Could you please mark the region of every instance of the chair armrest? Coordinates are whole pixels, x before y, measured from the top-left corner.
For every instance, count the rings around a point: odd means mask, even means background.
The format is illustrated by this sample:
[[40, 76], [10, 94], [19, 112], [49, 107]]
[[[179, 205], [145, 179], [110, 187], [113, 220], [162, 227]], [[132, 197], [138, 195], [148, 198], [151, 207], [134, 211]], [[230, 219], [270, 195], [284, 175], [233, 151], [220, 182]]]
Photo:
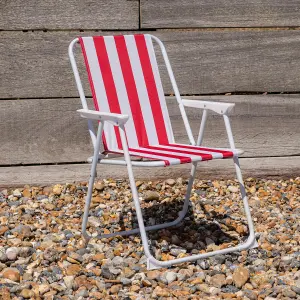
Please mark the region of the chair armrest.
[[189, 107], [204, 109], [208, 109], [213, 111], [217, 113], [222, 115], [226, 115], [229, 111], [230, 112], [235, 105], [234, 103], [228, 103], [218, 102], [208, 101], [194, 100], [182, 99], [182, 102], [184, 106]]
[[107, 121], [112, 123], [117, 126], [125, 124], [129, 118], [129, 116], [128, 115], [112, 113], [103, 112], [85, 109], [80, 109], [76, 111], [79, 112], [81, 117], [86, 118], [90, 120]]

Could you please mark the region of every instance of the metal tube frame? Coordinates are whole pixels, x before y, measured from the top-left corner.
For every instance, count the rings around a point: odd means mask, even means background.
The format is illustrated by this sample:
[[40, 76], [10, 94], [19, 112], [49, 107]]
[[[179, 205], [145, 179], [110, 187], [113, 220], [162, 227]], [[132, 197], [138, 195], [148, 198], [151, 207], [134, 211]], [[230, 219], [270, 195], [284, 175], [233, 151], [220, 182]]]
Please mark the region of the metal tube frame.
[[[145, 227], [132, 167], [135, 163], [131, 161], [125, 133], [124, 125], [119, 125], [121, 138], [125, 161], [122, 161], [127, 167], [130, 184], [138, 222], [139, 228], [131, 230], [100, 235], [95, 238], [107, 238], [115, 236], [123, 236], [140, 233], [145, 254], [147, 258], [147, 270], [171, 266], [173, 265], [197, 260], [220, 254], [224, 254], [247, 249], [257, 247], [257, 243], [255, 237], [254, 228], [249, 207], [238, 158], [235, 154], [233, 158], [234, 163], [242, 197], [246, 218], [248, 223], [249, 233], [247, 241], [237, 246], [211, 252], [179, 258], [167, 261], [159, 261], [150, 252], [147, 235], [147, 231], [162, 229], [179, 224], [184, 218], [188, 210], [190, 196], [195, 176], [197, 166], [197, 162], [193, 162], [190, 175], [186, 194], [182, 210], [179, 213], [177, 218], [171, 222]], [[92, 163], [87, 195], [82, 224], [82, 235], [87, 242], [91, 237], [87, 232], [87, 227], [88, 217], [96, 171], [97, 163], [101, 163], [104, 158], [100, 154], [100, 148], [104, 121], [99, 122], [97, 136], [95, 134], [91, 121], [89, 121], [89, 129], [94, 148], [94, 153]], [[208, 112], [204, 108], [197, 141], [195, 142], [179, 92], [165, 48], [161, 41], [157, 37], [150, 35], [160, 46], [168, 72], [183, 119], [186, 130], [191, 144], [200, 146], [202, 142]], [[69, 46], [69, 55], [76, 82], [83, 108], [87, 108], [87, 104], [73, 52], [73, 48], [79, 39], [74, 39]], [[232, 150], [236, 149], [228, 116], [224, 114], [223, 117], [230, 146]], [[137, 165], [146, 165], [141, 162]], [[106, 161], [111, 163], [119, 161]]]

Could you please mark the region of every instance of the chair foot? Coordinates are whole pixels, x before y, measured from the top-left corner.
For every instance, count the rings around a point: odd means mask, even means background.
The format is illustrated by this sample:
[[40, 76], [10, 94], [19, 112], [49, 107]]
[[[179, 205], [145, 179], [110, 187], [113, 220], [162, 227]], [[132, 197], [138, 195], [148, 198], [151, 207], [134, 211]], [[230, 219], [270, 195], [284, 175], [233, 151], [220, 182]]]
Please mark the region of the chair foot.
[[202, 254], [198, 254], [166, 261], [160, 261], [153, 257], [154, 256], [149, 256], [147, 259], [147, 270], [151, 270], [170, 267], [176, 264], [178, 264], [195, 261], [201, 259], [205, 259], [212, 256], [230, 253], [245, 250], [247, 250], [258, 247], [258, 244], [255, 238], [254, 239], [249, 237], [247, 241], [236, 246], [220, 250], [216, 250], [211, 252], [207, 252]]
[[255, 238], [253, 242], [249, 248], [250, 249], [258, 248], [259, 246], [257, 241], [256, 238]]

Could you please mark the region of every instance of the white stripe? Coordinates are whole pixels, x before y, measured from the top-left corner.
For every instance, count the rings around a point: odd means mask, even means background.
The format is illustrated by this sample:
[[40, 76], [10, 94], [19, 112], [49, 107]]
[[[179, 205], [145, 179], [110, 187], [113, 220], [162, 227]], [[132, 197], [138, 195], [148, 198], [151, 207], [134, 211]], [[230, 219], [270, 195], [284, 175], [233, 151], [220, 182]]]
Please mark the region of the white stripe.
[[166, 128], [169, 143], [174, 143], [174, 136], [167, 107], [163, 89], [159, 71], [156, 58], [154, 49], [151, 37], [150, 35], [146, 34], [145, 37], [147, 47], [150, 59], [153, 72], [156, 85], [163, 116]]
[[139, 99], [143, 117], [149, 144], [158, 144], [158, 138], [154, 121], [153, 114], [150, 103], [143, 73], [135, 40], [133, 35], [125, 35], [125, 40], [133, 73]]
[[[223, 157], [222, 153], [208, 151], [202, 150], [196, 148], [193, 150], [194, 149], [183, 148], [168, 146], [163, 145], [159, 145], [157, 146], [165, 149], [168, 150], [178, 150], [195, 152], [196, 151], [203, 152], [201, 153], [212, 155], [213, 158], [216, 159], [222, 159]], [[178, 153], [178, 155], [182, 155], [180, 154]], [[175, 145], [180, 145], [178, 144], [177, 144]], [[201, 156], [201, 154], [198, 155]]]
[[136, 131], [133, 120], [132, 115], [131, 107], [130, 106], [127, 92], [121, 67], [117, 50], [115, 42], [114, 37], [110, 36], [104, 38], [105, 44], [114, 81], [116, 89], [118, 100], [122, 114], [126, 114], [130, 116], [129, 120], [125, 123], [126, 136], [130, 147], [139, 147]]
[[[92, 37], [84, 37], [83, 40], [87, 58], [93, 83], [98, 103], [99, 109], [104, 112], [110, 112], [110, 108], [109, 108], [107, 96], [101, 72], [97, 55], [94, 42]], [[105, 122], [104, 127], [104, 132], [108, 148], [109, 149], [117, 149], [118, 147], [117, 141], [114, 128], [112, 124]]]
[[[142, 150], [151, 152], [152, 151], [153, 153], [162, 154], [170, 155], [179, 156], [190, 158], [193, 160], [191, 161], [201, 161], [202, 159], [202, 157], [200, 156], [189, 154], [174, 152], [166, 150], [160, 150], [147, 148], [139, 147], [139, 148], [135, 150]], [[151, 153], [150, 155], [152, 155]]]
[[142, 157], [146, 158], [150, 158], [160, 160], [165, 160], [169, 161], [170, 165], [176, 165], [181, 163], [181, 161], [180, 160], [175, 158], [171, 158], [163, 156], [152, 154], [147, 154], [134, 151], [130, 151], [130, 155], [142, 156]]
[[[238, 154], [238, 149], [234, 149], [222, 148], [215, 148], [205, 147], [203, 148], [211, 149], [211, 153], [213, 153], [213, 150], [217, 150], [229, 152], [234, 152], [232, 153]], [[196, 149], [200, 147], [201, 149], [201, 146], [188, 145], [189, 147], [192, 147]], [[180, 144], [176, 143], [176, 145], [181, 146], [188, 146], [184, 144]], [[206, 151], [204, 150], [200, 150], [204, 152]], [[215, 151], [214, 153], [216, 153]]]

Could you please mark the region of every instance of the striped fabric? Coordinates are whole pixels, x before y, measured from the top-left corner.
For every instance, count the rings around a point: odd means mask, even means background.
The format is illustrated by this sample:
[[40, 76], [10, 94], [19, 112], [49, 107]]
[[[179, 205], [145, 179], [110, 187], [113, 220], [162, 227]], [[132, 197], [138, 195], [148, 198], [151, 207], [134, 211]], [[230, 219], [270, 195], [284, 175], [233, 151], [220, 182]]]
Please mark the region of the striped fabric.
[[[83, 37], [80, 40], [96, 110], [129, 115], [129, 119], [125, 125], [125, 129], [130, 155], [139, 156], [150, 159], [163, 160], [166, 166], [195, 161], [232, 157], [234, 153], [229, 150], [213, 149], [179, 144], [175, 144], [174, 137], [168, 112], [152, 41], [151, 35], [139, 35]], [[106, 122], [104, 126], [103, 141], [105, 152], [122, 153], [122, 148], [120, 134], [118, 127]]]

